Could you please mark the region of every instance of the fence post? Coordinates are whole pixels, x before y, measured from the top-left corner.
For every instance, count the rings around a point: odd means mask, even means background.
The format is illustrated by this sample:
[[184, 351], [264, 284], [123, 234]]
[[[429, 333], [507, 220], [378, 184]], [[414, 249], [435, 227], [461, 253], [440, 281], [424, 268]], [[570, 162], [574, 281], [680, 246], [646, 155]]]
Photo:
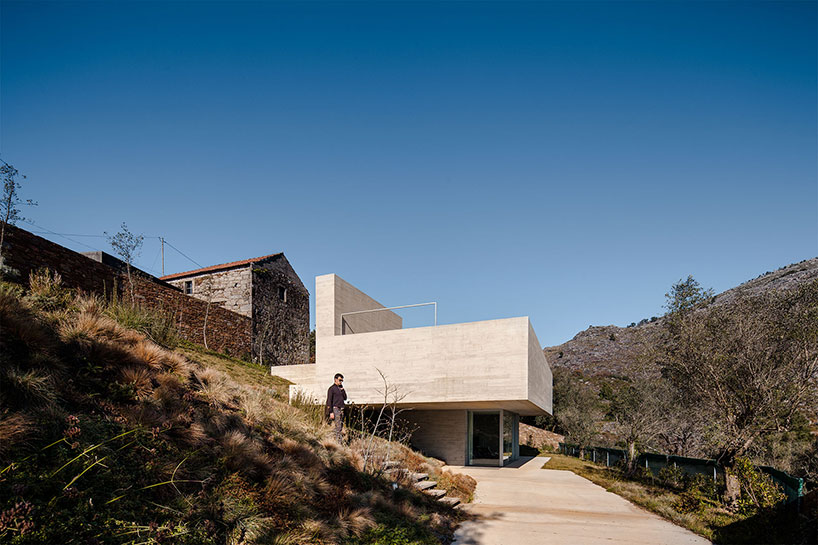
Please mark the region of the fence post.
[[609, 451], [606, 451], [606, 467], [609, 467], [610, 465], [609, 461], [610, 455]]
[[716, 464], [714, 464], [713, 469], [713, 476], [714, 482], [717, 482], [717, 469]]
[[595, 454], [596, 450], [594, 449], [592, 452], [592, 460], [595, 464]]

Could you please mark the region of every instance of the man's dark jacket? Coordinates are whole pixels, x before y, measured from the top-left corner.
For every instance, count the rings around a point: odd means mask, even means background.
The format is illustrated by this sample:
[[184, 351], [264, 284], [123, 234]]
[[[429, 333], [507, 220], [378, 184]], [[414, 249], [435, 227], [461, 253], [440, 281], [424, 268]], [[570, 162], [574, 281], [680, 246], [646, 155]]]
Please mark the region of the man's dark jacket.
[[334, 407], [343, 408], [344, 406], [344, 402], [347, 398], [347, 394], [343, 387], [334, 384], [329, 387], [326, 405], [328, 411], [331, 412]]

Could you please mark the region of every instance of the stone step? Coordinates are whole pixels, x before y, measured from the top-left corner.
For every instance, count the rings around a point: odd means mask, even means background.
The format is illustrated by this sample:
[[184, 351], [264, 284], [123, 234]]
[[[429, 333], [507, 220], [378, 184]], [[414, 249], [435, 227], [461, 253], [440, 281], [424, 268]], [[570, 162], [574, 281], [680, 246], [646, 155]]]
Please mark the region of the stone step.
[[424, 493], [433, 497], [439, 499], [444, 496], [445, 496], [446, 492], [447, 491], [435, 488], [431, 488], [423, 491]]
[[412, 481], [417, 482], [426, 480], [428, 478], [428, 474], [426, 473], [410, 473], [408, 476]]
[[448, 505], [451, 507], [455, 507], [457, 506], [461, 503], [459, 499], [457, 498], [447, 496], [445, 497], [441, 497], [437, 500]]
[[387, 469], [391, 469], [398, 468], [399, 466], [399, 462], [395, 461], [388, 461], [383, 464], [383, 467]]
[[436, 483], [432, 481], [419, 481], [414, 483], [414, 487], [419, 490], [424, 491], [422, 490], [427, 490], [435, 487]]

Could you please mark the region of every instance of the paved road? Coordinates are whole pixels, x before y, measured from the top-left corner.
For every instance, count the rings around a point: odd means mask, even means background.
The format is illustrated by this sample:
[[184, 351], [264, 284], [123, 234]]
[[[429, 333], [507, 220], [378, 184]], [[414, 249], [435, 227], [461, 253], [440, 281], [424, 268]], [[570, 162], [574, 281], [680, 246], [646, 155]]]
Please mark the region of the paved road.
[[711, 543], [705, 539], [635, 506], [622, 498], [569, 471], [549, 470], [540, 469], [548, 458], [523, 458], [512, 468], [451, 467], [447, 469], [472, 475], [478, 482], [475, 501], [463, 508], [478, 516], [477, 520], [464, 523], [456, 533], [455, 545], [594, 545], [598, 544], [705, 545]]

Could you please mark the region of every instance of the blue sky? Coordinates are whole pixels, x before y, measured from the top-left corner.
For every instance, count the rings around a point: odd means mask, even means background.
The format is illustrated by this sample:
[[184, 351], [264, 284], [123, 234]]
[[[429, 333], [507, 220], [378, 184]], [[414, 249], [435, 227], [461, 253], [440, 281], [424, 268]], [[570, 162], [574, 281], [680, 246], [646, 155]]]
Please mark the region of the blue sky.
[[[312, 293], [314, 275], [335, 272], [390, 306], [437, 300], [440, 323], [529, 315], [543, 345], [559, 344], [590, 325], [625, 324], [662, 313], [663, 295], [673, 282], [689, 274], [718, 292], [780, 266], [818, 255], [816, 2], [383, 3], [3, 2], [0, 6], [0, 157], [27, 175], [23, 196], [41, 203], [26, 213], [38, 227], [22, 223], [25, 229], [92, 236], [45, 236], [76, 250], [106, 249], [102, 231], [116, 231], [121, 221], [149, 237], [162, 236], [196, 262], [209, 265], [283, 250]], [[147, 238], [138, 266], [158, 272], [158, 239]], [[165, 254], [168, 274], [197, 267], [170, 248]], [[431, 320], [429, 309], [409, 311], [409, 324]]]

